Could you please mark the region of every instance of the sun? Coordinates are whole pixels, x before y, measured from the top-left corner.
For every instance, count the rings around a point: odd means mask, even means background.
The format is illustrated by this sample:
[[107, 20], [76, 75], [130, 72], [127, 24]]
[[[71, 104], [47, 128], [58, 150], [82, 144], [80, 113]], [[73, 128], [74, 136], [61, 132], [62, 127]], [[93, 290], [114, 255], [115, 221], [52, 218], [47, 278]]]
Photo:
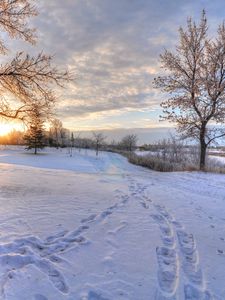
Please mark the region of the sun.
[[12, 129], [12, 128], [11, 124], [1, 123], [0, 124], [0, 136], [3, 136], [8, 134]]
[[13, 130], [16, 129], [14, 130], [18, 130], [20, 129], [18, 125], [14, 123], [7, 123], [3, 122], [5, 123], [0, 122], [0, 136], [4, 136], [8, 134]]

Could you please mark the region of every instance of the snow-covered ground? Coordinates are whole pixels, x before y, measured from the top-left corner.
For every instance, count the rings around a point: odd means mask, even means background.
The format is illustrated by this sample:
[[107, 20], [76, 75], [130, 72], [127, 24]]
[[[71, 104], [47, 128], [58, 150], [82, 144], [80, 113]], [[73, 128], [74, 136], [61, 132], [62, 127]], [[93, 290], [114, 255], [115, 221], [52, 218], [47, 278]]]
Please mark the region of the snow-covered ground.
[[0, 154], [0, 299], [16, 300], [140, 300], [225, 299], [225, 175], [197, 173], [158, 173], [129, 164], [124, 157], [111, 153], [101, 153], [97, 159], [92, 151], [74, 152], [71, 158], [66, 150], [49, 150], [35, 156], [25, 152], [21, 149], [2, 149]]
[[210, 159], [214, 161], [219, 163], [225, 167], [225, 156], [220, 156], [210, 155], [210, 157], [209, 155]]

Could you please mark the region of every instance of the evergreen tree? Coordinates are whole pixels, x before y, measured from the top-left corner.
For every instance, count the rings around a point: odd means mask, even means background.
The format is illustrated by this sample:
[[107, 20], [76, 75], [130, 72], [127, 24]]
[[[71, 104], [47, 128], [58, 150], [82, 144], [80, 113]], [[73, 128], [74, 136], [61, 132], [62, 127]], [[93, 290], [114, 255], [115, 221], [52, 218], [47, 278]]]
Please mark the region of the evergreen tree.
[[25, 141], [27, 146], [26, 150], [33, 149], [34, 149], [34, 154], [37, 154], [37, 150], [39, 149], [43, 149], [45, 145], [44, 142], [44, 122], [42, 113], [39, 106], [35, 104], [33, 108], [30, 112], [29, 128], [24, 138]]

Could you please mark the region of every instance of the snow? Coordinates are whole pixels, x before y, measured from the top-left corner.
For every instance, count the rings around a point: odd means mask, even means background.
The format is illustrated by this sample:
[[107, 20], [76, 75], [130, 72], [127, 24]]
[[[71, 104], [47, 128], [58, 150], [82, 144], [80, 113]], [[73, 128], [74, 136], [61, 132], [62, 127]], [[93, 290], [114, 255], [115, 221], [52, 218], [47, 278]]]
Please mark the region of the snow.
[[136, 155], [141, 156], [153, 155], [157, 155], [157, 152], [156, 151], [152, 151], [144, 150], [145, 151], [136, 150], [135, 153]]
[[159, 173], [129, 164], [125, 158], [117, 154], [101, 152], [97, 159], [93, 151], [88, 150], [74, 151], [71, 158], [67, 149], [59, 150], [48, 149], [36, 156], [26, 152], [21, 148], [1, 149], [0, 156], [0, 289], [0, 299], [13, 300], [137, 300], [156, 299], [160, 300], [173, 299], [225, 299], [225, 175], [181, 172], [177, 173]]
[[223, 166], [225, 165], [225, 156], [219, 156], [213, 155], [209, 155], [210, 159], [215, 162], [218, 163]]

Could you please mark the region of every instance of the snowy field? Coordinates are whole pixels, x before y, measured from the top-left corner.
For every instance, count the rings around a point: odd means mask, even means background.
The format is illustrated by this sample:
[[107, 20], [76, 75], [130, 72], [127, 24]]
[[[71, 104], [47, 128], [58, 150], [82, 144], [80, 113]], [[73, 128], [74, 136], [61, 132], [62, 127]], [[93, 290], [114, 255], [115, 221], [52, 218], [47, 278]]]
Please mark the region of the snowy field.
[[102, 152], [97, 159], [92, 151], [74, 152], [71, 158], [66, 150], [45, 150], [42, 154], [35, 156], [16, 148], [14, 149], [1, 149], [0, 155], [0, 299], [15, 300], [180, 300], [194, 300], [225, 299], [225, 175], [197, 173], [158, 173], [129, 164], [126, 159], [116, 154]]

